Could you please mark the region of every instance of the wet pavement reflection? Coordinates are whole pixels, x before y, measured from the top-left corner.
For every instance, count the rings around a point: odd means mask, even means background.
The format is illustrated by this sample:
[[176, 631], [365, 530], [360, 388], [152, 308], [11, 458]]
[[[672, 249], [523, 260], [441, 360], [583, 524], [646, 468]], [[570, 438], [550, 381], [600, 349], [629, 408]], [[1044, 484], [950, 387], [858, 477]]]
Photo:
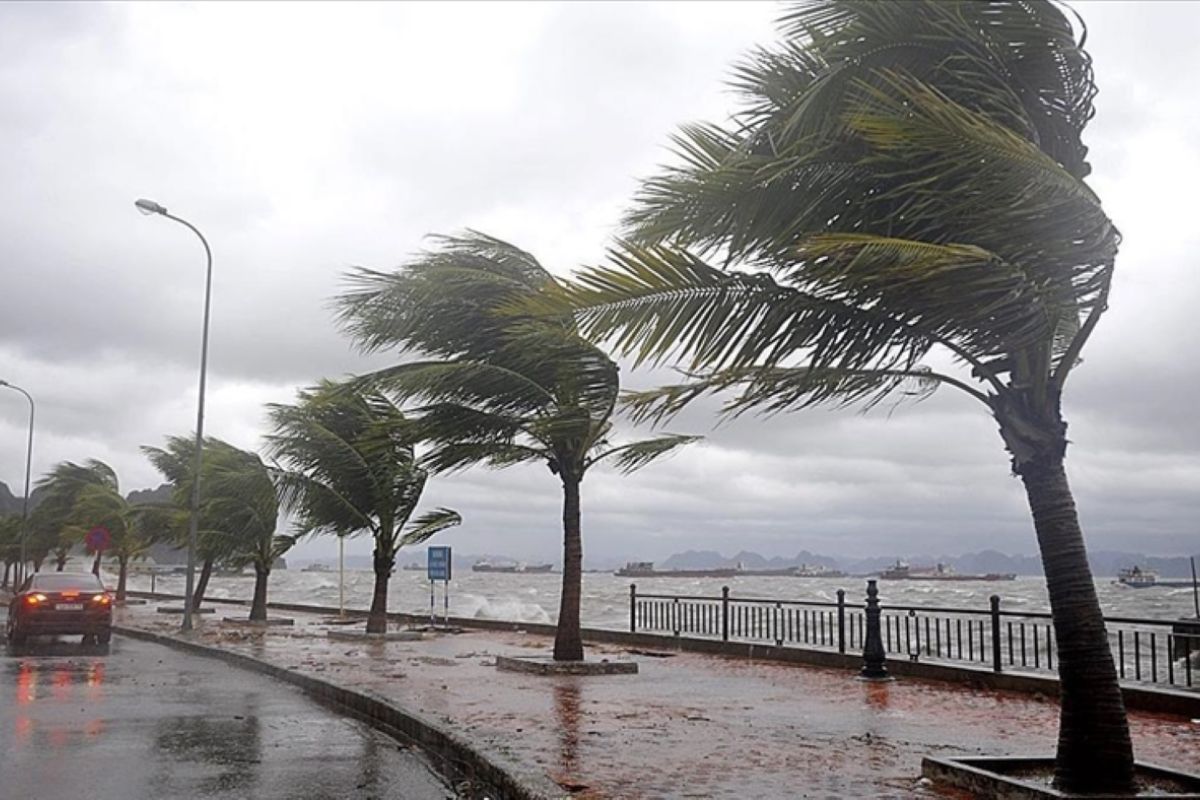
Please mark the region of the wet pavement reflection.
[[0, 652], [0, 796], [13, 797], [161, 800], [168, 798], [252, 798], [263, 800], [302, 798], [449, 798], [455, 795], [420, 755], [356, 721], [341, 716], [312, 701], [290, 686], [210, 659], [184, 655], [167, 648], [117, 637], [109, 647], [81, 646], [77, 639], [40, 641]]

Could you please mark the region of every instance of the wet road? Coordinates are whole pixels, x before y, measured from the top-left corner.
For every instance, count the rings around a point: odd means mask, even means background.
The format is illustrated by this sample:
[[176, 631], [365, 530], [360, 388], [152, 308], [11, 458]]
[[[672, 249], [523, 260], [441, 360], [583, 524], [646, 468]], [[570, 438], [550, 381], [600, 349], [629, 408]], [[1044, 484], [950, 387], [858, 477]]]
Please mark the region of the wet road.
[[84, 647], [73, 637], [56, 642], [50, 639], [0, 654], [0, 796], [11, 798], [126, 800], [181, 798], [280, 800], [334, 798], [450, 798], [454, 796], [421, 756], [359, 722], [329, 711], [288, 685], [205, 658], [188, 656], [158, 645], [115, 637], [110, 648]]

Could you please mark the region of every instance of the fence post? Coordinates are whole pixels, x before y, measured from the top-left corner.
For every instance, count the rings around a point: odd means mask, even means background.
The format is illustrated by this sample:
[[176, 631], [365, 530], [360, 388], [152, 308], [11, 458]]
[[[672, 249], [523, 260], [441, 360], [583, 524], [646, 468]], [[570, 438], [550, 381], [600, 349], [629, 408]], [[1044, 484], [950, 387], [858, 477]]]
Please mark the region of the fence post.
[[998, 673], [1002, 671], [1001, 652], [1001, 631], [1000, 608], [1000, 597], [997, 595], [991, 595], [990, 600], [991, 632], [993, 656], [993, 671]]
[[630, 633], [636, 633], [636, 584], [631, 583], [630, 588]]
[[729, 586], [722, 586], [722, 641], [729, 641]]
[[868, 680], [885, 680], [889, 679], [885, 663], [886, 658], [881, 633], [881, 611], [879, 606], [876, 580], [872, 579], [867, 581], [867, 593], [865, 613], [866, 621], [866, 630], [863, 653], [863, 666], [860, 672], [860, 678]]
[[845, 654], [846, 650], [845, 621], [845, 589], [837, 589], [838, 617], [838, 645], [839, 653]]

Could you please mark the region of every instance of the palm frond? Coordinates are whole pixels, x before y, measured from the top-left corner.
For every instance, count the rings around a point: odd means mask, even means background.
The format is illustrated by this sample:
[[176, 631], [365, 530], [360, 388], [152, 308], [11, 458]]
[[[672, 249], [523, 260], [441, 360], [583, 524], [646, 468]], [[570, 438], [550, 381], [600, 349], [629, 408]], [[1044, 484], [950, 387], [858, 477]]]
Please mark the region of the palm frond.
[[661, 436], [622, 445], [612, 448], [594, 457], [591, 462], [593, 464], [608, 458], [612, 458], [617, 469], [624, 474], [629, 474], [660, 458], [675, 452], [685, 445], [701, 440], [702, 436], [675, 434], [666, 434]]
[[408, 523], [405, 534], [400, 538], [397, 548], [419, 544], [427, 540], [436, 534], [451, 527], [461, 524], [462, 519], [458, 512], [445, 508], [439, 508], [424, 514]]

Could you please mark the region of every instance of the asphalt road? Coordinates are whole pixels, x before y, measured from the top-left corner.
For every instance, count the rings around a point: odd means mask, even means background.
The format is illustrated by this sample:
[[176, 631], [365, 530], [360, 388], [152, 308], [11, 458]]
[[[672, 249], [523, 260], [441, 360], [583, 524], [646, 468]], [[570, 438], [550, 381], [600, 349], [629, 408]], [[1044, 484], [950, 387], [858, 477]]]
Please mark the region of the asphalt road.
[[206, 658], [182, 654], [169, 648], [116, 636], [109, 648], [81, 646], [78, 637], [39, 640], [16, 651], [6, 647], [0, 659], [0, 798], [166, 800], [193, 798], [275, 800], [341, 800], [345, 798], [453, 799], [454, 794], [420, 755], [357, 721], [332, 712], [288, 685]]

